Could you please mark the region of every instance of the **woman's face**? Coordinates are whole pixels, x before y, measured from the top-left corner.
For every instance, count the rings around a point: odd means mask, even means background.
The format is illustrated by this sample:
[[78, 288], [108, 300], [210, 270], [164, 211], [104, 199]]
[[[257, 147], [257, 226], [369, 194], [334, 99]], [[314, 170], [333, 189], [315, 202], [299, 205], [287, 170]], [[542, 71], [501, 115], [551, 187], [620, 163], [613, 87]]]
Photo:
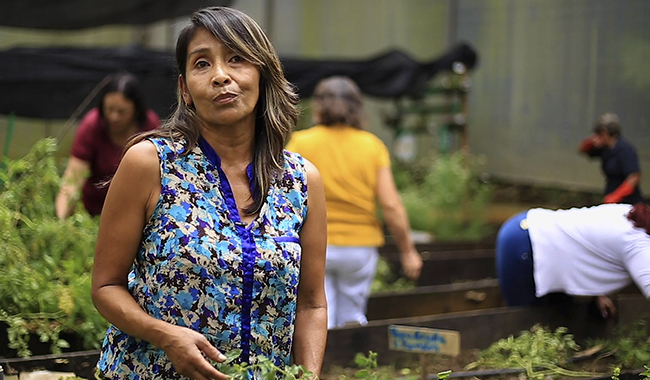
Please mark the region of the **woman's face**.
[[607, 131], [603, 131], [600, 133], [595, 134], [595, 146], [600, 147], [604, 147], [613, 148], [618, 138], [611, 136]]
[[207, 126], [231, 126], [240, 125], [254, 128], [255, 122], [255, 110], [259, 97], [260, 72], [258, 68], [229, 49], [204, 28], [200, 28], [189, 43], [188, 50], [186, 72], [179, 80], [184, 102], [189, 105], [194, 105], [198, 117]]
[[108, 124], [109, 129], [113, 132], [126, 132], [132, 127], [135, 122], [135, 105], [121, 93], [117, 92], [112, 92], [105, 95], [103, 102], [103, 112]]

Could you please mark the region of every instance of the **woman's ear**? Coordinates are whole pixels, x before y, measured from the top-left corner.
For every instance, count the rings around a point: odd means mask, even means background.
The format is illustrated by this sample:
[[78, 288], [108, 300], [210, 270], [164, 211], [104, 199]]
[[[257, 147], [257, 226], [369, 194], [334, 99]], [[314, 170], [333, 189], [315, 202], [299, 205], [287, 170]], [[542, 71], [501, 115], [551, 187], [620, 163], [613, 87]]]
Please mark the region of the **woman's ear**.
[[191, 96], [188, 91], [186, 83], [182, 74], [178, 77], [179, 82], [179, 86], [183, 100], [187, 107], [191, 106], [192, 104], [192, 100]]

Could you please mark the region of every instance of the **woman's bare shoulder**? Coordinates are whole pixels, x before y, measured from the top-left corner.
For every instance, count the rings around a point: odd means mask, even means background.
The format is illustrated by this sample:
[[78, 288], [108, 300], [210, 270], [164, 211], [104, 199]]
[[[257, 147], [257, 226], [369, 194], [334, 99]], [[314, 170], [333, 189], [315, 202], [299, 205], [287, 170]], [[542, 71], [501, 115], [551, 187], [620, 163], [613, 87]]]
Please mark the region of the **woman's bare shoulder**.
[[157, 150], [155, 146], [150, 140], [144, 140], [139, 142], [128, 148], [124, 155], [123, 160], [134, 161], [134, 164], [140, 162], [144, 164], [149, 163], [152, 161], [157, 163], [158, 159], [158, 154]]
[[148, 140], [144, 140], [128, 148], [123, 157], [118, 171], [122, 171], [130, 174], [130, 176], [136, 176], [150, 174], [158, 175], [159, 171], [159, 159], [157, 150], [154, 144]]

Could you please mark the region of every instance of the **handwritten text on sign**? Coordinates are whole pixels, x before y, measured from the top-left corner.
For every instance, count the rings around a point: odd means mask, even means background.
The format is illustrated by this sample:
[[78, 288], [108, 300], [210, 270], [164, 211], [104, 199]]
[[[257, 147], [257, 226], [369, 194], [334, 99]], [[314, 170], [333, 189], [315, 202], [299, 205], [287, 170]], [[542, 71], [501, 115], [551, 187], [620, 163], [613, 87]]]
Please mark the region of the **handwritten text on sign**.
[[389, 341], [389, 349], [400, 351], [427, 353], [437, 353], [455, 356], [460, 353], [460, 333], [456, 331], [406, 326], [391, 325], [388, 327]]

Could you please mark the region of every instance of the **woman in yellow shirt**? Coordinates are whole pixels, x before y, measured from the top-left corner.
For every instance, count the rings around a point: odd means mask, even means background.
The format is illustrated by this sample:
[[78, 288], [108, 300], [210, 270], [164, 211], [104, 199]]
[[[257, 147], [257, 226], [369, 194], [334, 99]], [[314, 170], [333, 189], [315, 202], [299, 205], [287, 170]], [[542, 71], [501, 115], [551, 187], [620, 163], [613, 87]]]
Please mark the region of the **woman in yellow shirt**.
[[401, 254], [401, 262], [404, 274], [413, 281], [419, 277], [422, 265], [422, 260], [410, 238], [410, 228], [408, 218], [393, 180], [388, 150], [381, 140], [371, 133], [364, 130], [365, 117], [361, 92], [351, 78], [336, 76], [321, 80], [316, 87], [313, 98], [313, 118], [316, 125], [306, 130], [294, 132], [286, 149], [300, 154], [315, 165], [320, 171], [325, 189], [328, 237], [326, 272], [326, 294], [328, 301], [328, 327], [333, 328], [352, 323], [366, 324], [366, 307], [378, 258], [378, 247], [384, 244], [383, 228], [377, 214], [377, 203], [381, 208], [383, 218], [396, 241]]

